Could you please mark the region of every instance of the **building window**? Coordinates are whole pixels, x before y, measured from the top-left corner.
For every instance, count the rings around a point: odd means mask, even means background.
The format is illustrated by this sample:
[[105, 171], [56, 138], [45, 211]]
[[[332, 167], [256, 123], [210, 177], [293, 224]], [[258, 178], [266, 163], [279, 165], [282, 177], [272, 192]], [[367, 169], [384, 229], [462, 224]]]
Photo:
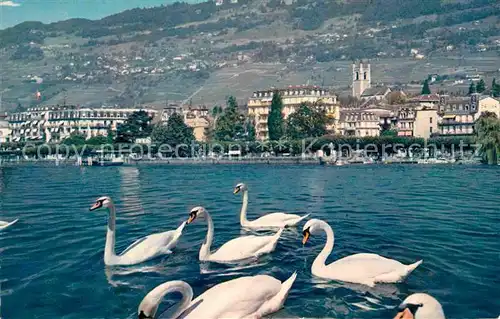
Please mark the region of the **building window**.
[[433, 128], [431, 126], [430, 128], [430, 132], [432, 135], [433, 131]]
[[430, 120], [430, 124], [432, 124], [432, 117], [430, 117], [429, 120]]

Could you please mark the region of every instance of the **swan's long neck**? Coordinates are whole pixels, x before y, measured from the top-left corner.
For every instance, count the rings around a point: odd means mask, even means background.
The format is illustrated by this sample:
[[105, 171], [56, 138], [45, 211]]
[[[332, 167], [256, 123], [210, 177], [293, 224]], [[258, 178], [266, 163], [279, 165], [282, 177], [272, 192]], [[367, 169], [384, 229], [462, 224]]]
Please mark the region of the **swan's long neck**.
[[172, 310], [167, 310], [168, 318], [176, 318], [180, 316], [188, 307], [192, 300], [193, 296], [193, 292], [191, 287], [186, 283], [182, 281], [169, 281], [158, 286], [146, 295], [139, 306], [139, 312], [144, 311], [154, 318], [161, 302], [164, 297], [169, 293], [180, 292], [182, 296], [182, 298], [177, 307]]
[[116, 216], [116, 212], [115, 207], [113, 203], [110, 203], [108, 207], [109, 214], [108, 215], [108, 223], [106, 239], [104, 254], [104, 258], [106, 262], [114, 258], [116, 258], [115, 249], [115, 236]]
[[205, 211], [205, 216], [207, 223], [207, 234], [205, 240], [202, 245], [200, 249], [199, 256], [199, 260], [208, 260], [210, 256], [211, 252], [210, 254], [211, 245], [213, 241], [214, 233], [214, 228], [213, 221], [209, 213]]
[[243, 195], [242, 205], [240, 215], [240, 224], [243, 225], [248, 224], [247, 215], [248, 197], [248, 190], [244, 190]]
[[327, 237], [325, 246], [324, 247], [320, 253], [316, 258], [313, 263], [312, 268], [317, 270], [325, 267], [325, 264], [326, 260], [331, 253], [333, 249], [334, 245], [334, 233], [331, 227], [326, 223], [322, 221], [321, 220], [320, 226], [325, 232]]

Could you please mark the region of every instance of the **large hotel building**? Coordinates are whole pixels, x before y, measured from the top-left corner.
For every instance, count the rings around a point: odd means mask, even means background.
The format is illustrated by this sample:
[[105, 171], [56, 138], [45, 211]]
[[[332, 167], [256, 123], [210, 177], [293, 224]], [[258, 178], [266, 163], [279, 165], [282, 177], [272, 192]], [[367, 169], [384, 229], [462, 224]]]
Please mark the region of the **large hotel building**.
[[315, 104], [324, 109], [328, 116], [333, 120], [327, 128], [330, 133], [337, 133], [338, 128], [339, 112], [340, 107], [336, 95], [327, 89], [316, 86], [290, 86], [286, 88], [277, 89], [272, 88], [267, 90], [257, 91], [250, 97], [247, 104], [248, 108], [248, 115], [254, 119], [257, 140], [267, 140], [269, 137], [268, 127], [267, 123], [272, 99], [275, 92], [279, 93], [282, 99], [283, 105], [282, 115], [285, 119], [296, 110], [303, 102], [311, 105]]
[[49, 142], [59, 142], [63, 140], [73, 132], [77, 131], [83, 134], [88, 138], [100, 135], [106, 136], [109, 129], [115, 131], [118, 125], [125, 122], [128, 116], [136, 111], [143, 110], [147, 112], [150, 117], [156, 117], [157, 110], [147, 109], [125, 108], [80, 108], [76, 106], [66, 106], [62, 107], [56, 106], [46, 107], [39, 107], [31, 108], [24, 112], [12, 113], [8, 119], [11, 132], [10, 141], [14, 142], [23, 141], [37, 140]]

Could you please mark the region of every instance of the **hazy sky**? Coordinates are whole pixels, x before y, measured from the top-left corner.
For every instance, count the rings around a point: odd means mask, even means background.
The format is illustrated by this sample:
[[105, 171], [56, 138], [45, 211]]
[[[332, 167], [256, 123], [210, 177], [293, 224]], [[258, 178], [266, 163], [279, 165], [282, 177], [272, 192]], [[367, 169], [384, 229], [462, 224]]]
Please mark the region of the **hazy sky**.
[[[0, 0], [0, 30], [9, 27], [24, 21], [41, 21], [45, 23], [74, 18], [79, 18], [98, 19], [108, 15], [120, 12], [124, 10], [139, 7], [148, 7], [175, 2], [175, 0], [9, 0]], [[188, 2], [199, 2], [197, 1], [189, 0]]]

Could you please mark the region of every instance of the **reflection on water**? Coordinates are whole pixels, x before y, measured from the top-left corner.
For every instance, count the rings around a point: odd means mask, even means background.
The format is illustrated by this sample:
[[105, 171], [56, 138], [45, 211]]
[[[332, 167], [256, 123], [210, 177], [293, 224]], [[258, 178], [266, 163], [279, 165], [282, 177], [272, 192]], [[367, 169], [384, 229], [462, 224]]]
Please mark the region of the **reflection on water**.
[[139, 170], [137, 166], [120, 166], [119, 171], [121, 179], [120, 187], [121, 191], [120, 197], [122, 204], [123, 210], [122, 215], [128, 217], [135, 217], [139, 216], [144, 215], [144, 210], [141, 203], [140, 196], [141, 190]]
[[259, 259], [248, 259], [243, 261], [235, 262], [232, 264], [224, 264], [208, 262], [200, 262], [200, 274], [211, 274], [217, 277], [222, 277], [238, 275], [243, 273], [242, 270], [256, 268], [265, 266], [268, 263], [259, 263]]
[[[393, 318], [393, 308], [413, 292], [427, 292], [439, 299], [448, 318], [490, 318], [498, 316], [500, 305], [496, 265], [500, 254], [498, 232], [500, 199], [498, 185], [500, 170], [485, 167], [429, 166], [367, 166], [348, 167], [220, 165], [210, 166], [35, 167], [27, 166], [0, 168], [0, 210], [3, 220], [21, 219], [15, 226], [0, 234], [2, 318], [32, 318], [88, 319], [101, 318], [136, 318], [138, 304], [150, 290], [168, 280], [183, 280], [191, 285], [196, 296], [217, 284], [240, 276], [269, 274], [283, 282], [296, 270], [298, 275], [282, 311], [269, 317], [276, 318]], [[285, 229], [274, 252], [257, 259], [234, 264], [200, 263], [198, 259], [199, 249], [206, 236], [206, 223], [187, 225], [173, 253], [138, 265], [123, 267], [105, 267], [103, 260], [107, 214], [103, 211], [89, 212], [88, 208], [98, 196], [109, 195], [117, 206], [116, 251], [119, 253], [137, 239], [150, 234], [174, 229], [187, 219], [190, 208], [202, 205], [211, 213], [215, 227], [213, 251], [229, 240], [246, 235], [273, 235], [276, 231], [242, 230], [239, 224], [241, 197], [232, 195], [233, 186], [244, 181], [249, 187], [248, 219], [252, 220], [270, 211], [311, 212], [311, 218], [325, 219], [335, 230], [336, 246], [327, 263], [355, 253], [376, 253], [394, 258], [407, 264], [423, 258], [424, 263], [401, 284], [370, 287], [318, 279], [311, 275], [312, 262], [324, 245], [324, 236], [316, 236], [304, 247], [301, 242], [302, 222], [297, 228]], [[162, 309], [178, 301], [178, 296], [166, 296]]]
[[[118, 266], [109, 266], [105, 267], [105, 271], [106, 277], [110, 285], [115, 287], [122, 286], [139, 287], [134, 285], [130, 282], [124, 280], [126, 279], [122, 276], [135, 275], [142, 273], [147, 273], [168, 274], [169, 270], [168, 269], [160, 265], [156, 266], [128, 266], [124, 267]], [[120, 280], [115, 280], [114, 277], [121, 276]]]

